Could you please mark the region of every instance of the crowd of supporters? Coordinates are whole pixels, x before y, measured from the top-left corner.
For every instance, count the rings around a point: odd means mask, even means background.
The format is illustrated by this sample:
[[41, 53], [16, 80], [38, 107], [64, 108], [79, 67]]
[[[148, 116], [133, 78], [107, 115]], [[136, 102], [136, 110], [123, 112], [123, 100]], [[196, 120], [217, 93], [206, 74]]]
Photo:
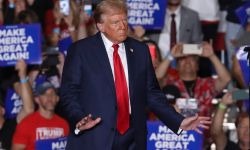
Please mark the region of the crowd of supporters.
[[[168, 99], [167, 103], [171, 103], [184, 117], [197, 114], [212, 117], [212, 122], [210, 130], [205, 132], [204, 149], [210, 149], [215, 144], [217, 149], [250, 149], [249, 128], [249, 94], [247, 100], [235, 98], [233, 94], [236, 89], [249, 89], [249, 77], [244, 76], [245, 72], [250, 71], [242, 68], [236, 55], [236, 51], [243, 46], [250, 45], [250, 18], [245, 26], [241, 25], [234, 11], [249, 1], [241, 0], [168, 0], [164, 27], [160, 30], [147, 30], [140, 26], [130, 26], [129, 36], [133, 37], [149, 46], [153, 64], [158, 82], [164, 93], [174, 90], [172, 95], [178, 93], [173, 100]], [[98, 32], [93, 17], [95, 6], [99, 1], [83, 0], [69, 0], [69, 11], [66, 15], [60, 10], [60, 0], [0, 0], [0, 26], [7, 26], [22, 24], [37, 24], [41, 26], [42, 63], [38, 65], [27, 64], [23, 59], [17, 61], [16, 65], [5, 67], [0, 65], [0, 149], [34, 149], [36, 140], [59, 138], [67, 136], [70, 131], [67, 123], [60, 112], [60, 104], [59, 91], [64, 61], [66, 54], [58, 51], [58, 45], [61, 40], [68, 39], [72, 42], [91, 36]], [[202, 54], [188, 55], [182, 52], [186, 44], [198, 44], [202, 49]], [[18, 97], [16, 114], [8, 115], [7, 101], [11, 100], [10, 95]], [[173, 44], [170, 39], [172, 35], [171, 22], [175, 19], [175, 39]], [[196, 107], [191, 109], [181, 107], [188, 101], [194, 103]], [[84, 5], [92, 5], [92, 14], [88, 14], [84, 9]], [[38, 129], [39, 133], [54, 132], [54, 135], [35, 135]], [[157, 120], [156, 116], [149, 111], [149, 120]], [[236, 126], [230, 129], [226, 124], [236, 122]], [[229, 136], [233, 131], [237, 131], [237, 138]], [[207, 7], [200, 7], [206, 5]]]

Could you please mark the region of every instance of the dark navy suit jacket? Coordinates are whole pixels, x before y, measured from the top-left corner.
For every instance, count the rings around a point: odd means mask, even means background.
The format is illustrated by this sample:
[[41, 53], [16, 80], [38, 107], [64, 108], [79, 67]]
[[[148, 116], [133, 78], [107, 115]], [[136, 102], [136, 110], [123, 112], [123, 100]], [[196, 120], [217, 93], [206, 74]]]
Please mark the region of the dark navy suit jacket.
[[[68, 139], [67, 149], [72, 150], [78, 149], [91, 150], [111, 150], [115, 133], [117, 112], [115, 86], [111, 68], [102, 38], [100, 33], [97, 34], [74, 43], [70, 47], [65, 62], [62, 78], [62, 82], [60, 94], [60, 102], [67, 119], [70, 123], [72, 127], [72, 131]], [[124, 42], [125, 46], [128, 67], [129, 83], [129, 89], [131, 108], [131, 117], [133, 124], [132, 128], [135, 130], [135, 136], [136, 150], [142, 150], [146, 149], [147, 126], [146, 125], [147, 116], [145, 111], [147, 107], [151, 109], [169, 128], [175, 132], [177, 132], [182, 121], [183, 117], [176, 112], [173, 107], [166, 104], [166, 98], [159, 87], [152, 64], [150, 54], [147, 46], [144, 44], [138, 41], [128, 37]], [[101, 117], [102, 121], [95, 127], [89, 130], [85, 131], [81, 134], [77, 136], [72, 133], [76, 124], [79, 121], [90, 113], [95, 117]]]

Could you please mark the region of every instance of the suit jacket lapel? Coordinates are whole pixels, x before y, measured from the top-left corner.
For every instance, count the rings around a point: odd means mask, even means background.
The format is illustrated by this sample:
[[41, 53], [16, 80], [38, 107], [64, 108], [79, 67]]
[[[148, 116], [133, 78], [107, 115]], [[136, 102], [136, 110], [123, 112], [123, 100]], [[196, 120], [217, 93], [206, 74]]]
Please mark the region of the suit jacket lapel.
[[109, 60], [108, 55], [107, 53], [102, 39], [101, 36], [100, 32], [95, 35], [97, 40], [94, 41], [94, 43], [96, 47], [95, 51], [94, 49], [94, 54], [96, 57], [97, 58], [96, 61], [98, 61], [101, 67], [100, 68], [104, 74], [104, 78], [107, 79], [108, 84], [112, 91], [113, 91], [113, 92], [115, 96], [115, 89], [114, 80], [113, 76], [112, 71]]
[[125, 44], [126, 55], [127, 59], [128, 72], [129, 84], [129, 88], [130, 100], [132, 100], [133, 94], [133, 85], [134, 81], [133, 83], [134, 77], [134, 55], [133, 53], [134, 49], [132, 48], [131, 47], [129, 44], [128, 40], [125, 40], [124, 44]]

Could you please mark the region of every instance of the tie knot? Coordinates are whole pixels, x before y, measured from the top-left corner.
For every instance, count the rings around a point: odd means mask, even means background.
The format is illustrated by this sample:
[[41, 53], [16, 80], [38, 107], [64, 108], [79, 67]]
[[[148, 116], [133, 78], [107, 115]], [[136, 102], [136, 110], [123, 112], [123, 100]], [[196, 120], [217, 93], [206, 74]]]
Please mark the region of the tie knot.
[[114, 49], [114, 51], [118, 51], [119, 45], [117, 44], [113, 44], [112, 46]]
[[174, 12], [173, 14], [171, 14], [172, 19], [174, 19], [176, 15], [175, 14]]

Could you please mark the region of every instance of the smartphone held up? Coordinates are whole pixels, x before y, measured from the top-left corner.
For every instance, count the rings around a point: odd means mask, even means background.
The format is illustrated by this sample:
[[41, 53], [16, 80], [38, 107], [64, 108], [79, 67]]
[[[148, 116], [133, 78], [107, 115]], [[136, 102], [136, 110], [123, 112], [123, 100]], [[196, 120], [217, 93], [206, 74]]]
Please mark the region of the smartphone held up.
[[183, 44], [183, 52], [182, 50], [183, 54], [194, 55], [201, 55], [203, 50], [202, 45], [200, 44]]
[[85, 13], [89, 16], [93, 15], [92, 14], [92, 5], [90, 4], [84, 4], [83, 9]]
[[232, 99], [237, 101], [238, 100], [249, 100], [249, 89], [236, 89], [238, 90], [234, 90], [232, 93]]
[[68, 16], [70, 13], [70, 0], [61, 0], [59, 1], [60, 11], [63, 15]]

